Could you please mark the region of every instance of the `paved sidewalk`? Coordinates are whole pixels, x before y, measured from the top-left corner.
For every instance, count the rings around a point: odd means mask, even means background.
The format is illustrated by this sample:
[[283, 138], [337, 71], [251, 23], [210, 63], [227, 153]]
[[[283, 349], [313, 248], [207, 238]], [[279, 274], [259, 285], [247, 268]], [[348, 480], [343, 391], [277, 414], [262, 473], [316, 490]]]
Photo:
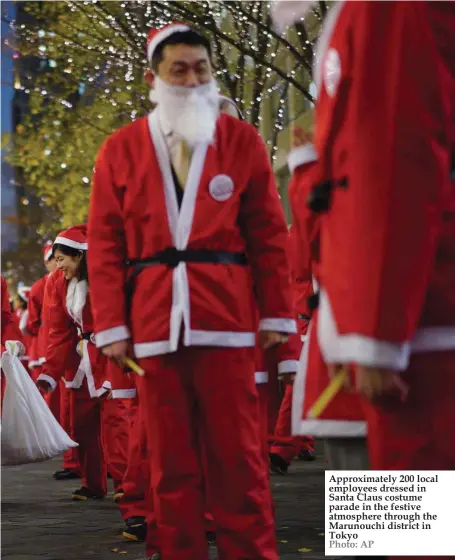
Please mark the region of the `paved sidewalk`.
[[[101, 560], [115, 560], [121, 558], [140, 560], [145, 558], [143, 544], [125, 542], [120, 534], [124, 525], [111, 496], [100, 502], [71, 502], [71, 490], [77, 487], [79, 481], [60, 482], [52, 479], [52, 473], [59, 468], [60, 460], [54, 460], [45, 463], [15, 467], [2, 468], [2, 516], [1, 553], [4, 560], [78, 560], [86, 558], [95, 558]], [[287, 477], [272, 476], [272, 487], [276, 502], [277, 524], [277, 536], [281, 560], [313, 560], [324, 558], [324, 464], [320, 458], [314, 463], [297, 462], [291, 468], [291, 472]], [[212, 550], [211, 556], [216, 559], [216, 551]]]

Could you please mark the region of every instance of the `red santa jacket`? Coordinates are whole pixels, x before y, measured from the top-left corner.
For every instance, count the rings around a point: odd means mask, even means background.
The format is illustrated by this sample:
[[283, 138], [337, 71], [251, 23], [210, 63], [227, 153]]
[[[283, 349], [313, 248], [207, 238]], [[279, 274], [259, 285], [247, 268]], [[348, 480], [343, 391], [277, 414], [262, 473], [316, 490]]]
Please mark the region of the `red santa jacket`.
[[307, 202], [313, 187], [321, 181], [321, 172], [316, 159], [316, 154], [312, 145], [307, 144], [292, 151], [289, 157], [289, 164], [292, 176], [289, 188], [292, 207], [294, 240], [299, 249], [295, 254], [292, 268], [297, 271], [296, 276], [300, 281], [294, 283], [300, 308], [311, 316], [311, 323], [293, 389], [292, 428], [294, 434], [308, 434], [318, 437], [361, 437], [366, 435], [366, 426], [359, 395], [342, 391], [338, 393], [317, 419], [308, 418], [308, 412], [329, 383], [327, 367], [322, 358], [317, 338], [318, 312], [314, 313], [308, 306], [308, 297], [313, 291], [313, 283], [319, 284], [320, 256], [319, 246], [320, 240], [320, 217], [308, 208]]
[[406, 369], [411, 352], [438, 351], [455, 349], [455, 189], [452, 175], [455, 147], [455, 60], [452, 39], [455, 35], [455, 2], [340, 2], [334, 7], [322, 33], [317, 60], [321, 62], [315, 73], [319, 93], [316, 109], [316, 148], [325, 179], [332, 182], [330, 210], [323, 218], [321, 251], [322, 275], [318, 335], [326, 362], [356, 363], [399, 370]]
[[[167, 147], [156, 112], [123, 128], [107, 139], [98, 156], [92, 190], [88, 226], [88, 261], [98, 345], [104, 346], [115, 341], [129, 338], [131, 329], [136, 357], [145, 357], [175, 351], [179, 344], [181, 328], [184, 324], [183, 344], [190, 345], [253, 347], [255, 343], [255, 323], [251, 313], [253, 281], [257, 288], [261, 330], [297, 331], [292, 314], [286, 248], [287, 229], [270, 162], [262, 141], [253, 127], [226, 115], [219, 116], [213, 145], [199, 144], [194, 151], [180, 211], [173, 180]], [[163, 264], [144, 268], [136, 279], [129, 321], [123, 294], [129, 270], [125, 261], [149, 258], [164, 250], [172, 247], [180, 251], [188, 249], [246, 254], [247, 266], [236, 264], [179, 263], [173, 268]]]
[[32, 343], [32, 347], [29, 353], [29, 368], [40, 366], [44, 361], [45, 352], [44, 341], [44, 332], [42, 326], [42, 311], [45, 287], [47, 281], [48, 275], [46, 274], [32, 285], [29, 296], [28, 307], [28, 314], [26, 327], [27, 331], [33, 338]]
[[136, 392], [128, 376], [123, 374], [115, 377], [114, 384], [108, 373], [108, 360], [95, 345], [95, 336], [93, 332], [93, 323], [90, 294], [86, 281], [79, 282], [73, 281], [68, 282], [60, 271], [55, 271], [49, 278], [45, 288], [45, 301], [43, 315], [46, 338], [46, 358], [43, 371], [38, 378], [49, 382], [54, 390], [59, 379], [64, 375], [65, 387], [73, 389], [81, 388], [85, 378], [91, 398], [101, 397], [107, 390], [111, 388], [113, 398], [130, 398], [135, 396]]
[[23, 342], [23, 338], [16, 319], [10, 308], [8, 287], [5, 279], [1, 275], [1, 347], [2, 345], [1, 351], [4, 351], [5, 342], [9, 340]]

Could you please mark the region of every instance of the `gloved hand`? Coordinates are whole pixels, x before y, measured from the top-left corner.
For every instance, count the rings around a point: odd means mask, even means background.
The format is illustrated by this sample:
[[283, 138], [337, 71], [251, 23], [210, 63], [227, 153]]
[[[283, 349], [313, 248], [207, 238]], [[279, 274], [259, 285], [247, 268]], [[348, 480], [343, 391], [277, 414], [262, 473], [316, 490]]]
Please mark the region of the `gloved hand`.
[[5, 346], [7, 351], [8, 351], [13, 355], [18, 357], [26, 355], [25, 354], [25, 348], [24, 344], [20, 341], [12, 341], [10, 340], [5, 342]]

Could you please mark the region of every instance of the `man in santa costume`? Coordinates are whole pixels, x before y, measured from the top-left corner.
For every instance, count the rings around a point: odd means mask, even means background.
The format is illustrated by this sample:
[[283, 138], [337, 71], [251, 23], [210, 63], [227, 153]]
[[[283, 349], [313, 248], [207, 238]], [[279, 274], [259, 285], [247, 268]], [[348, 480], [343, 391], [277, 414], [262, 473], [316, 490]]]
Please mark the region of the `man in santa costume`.
[[42, 326], [42, 311], [45, 287], [49, 274], [53, 272], [56, 268], [55, 260], [52, 256], [52, 242], [50, 241], [43, 246], [43, 252], [44, 264], [48, 273], [34, 283], [31, 288], [29, 297], [28, 308], [28, 314], [26, 326], [26, 332], [33, 337], [32, 344], [32, 349], [29, 353], [30, 355], [29, 368], [35, 381], [38, 376], [45, 359], [44, 332]]
[[455, 157], [455, 59], [452, 45], [455, 34], [455, 2], [340, 2], [331, 10], [320, 40], [315, 77], [319, 90], [316, 118], [315, 144], [323, 179], [313, 190], [313, 206], [323, 212], [321, 227], [321, 283], [317, 334], [324, 360], [334, 373], [353, 363], [355, 387], [365, 397], [371, 466], [376, 469], [455, 469]]
[[[186, 24], [173, 24], [150, 32], [147, 49], [151, 70], [147, 76], [157, 110], [110, 136], [100, 150], [96, 164], [89, 215], [89, 273], [92, 288], [97, 345], [121, 364], [131, 348], [147, 375], [138, 380], [139, 398], [151, 453], [151, 475], [161, 551], [165, 560], [205, 558], [208, 550], [205, 535], [203, 478], [207, 476], [220, 556], [232, 559], [277, 559], [270, 493], [261, 455], [258, 402], [254, 379], [255, 319], [252, 315], [254, 282], [260, 314], [260, 339], [264, 348], [286, 342], [288, 333], [297, 331], [291, 310], [286, 252], [287, 229], [268, 155], [258, 133], [250, 125], [224, 114], [220, 116], [217, 86], [213, 78], [209, 42]], [[207, 470], [204, 474], [195, 440], [200, 439], [207, 456]]]

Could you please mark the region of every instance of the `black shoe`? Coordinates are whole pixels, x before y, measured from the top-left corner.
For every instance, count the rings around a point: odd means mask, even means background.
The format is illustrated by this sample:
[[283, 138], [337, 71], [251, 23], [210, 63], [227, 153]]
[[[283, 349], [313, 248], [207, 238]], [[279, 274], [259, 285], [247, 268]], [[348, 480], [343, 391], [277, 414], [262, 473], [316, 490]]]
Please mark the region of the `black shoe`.
[[161, 560], [161, 553], [157, 552], [152, 555], [152, 556], [147, 559], [149, 560]]
[[289, 465], [280, 455], [273, 453], [269, 453], [270, 467], [274, 473], [282, 475], [286, 475], [288, 471]]
[[146, 540], [147, 531], [147, 527], [146, 522], [144, 517], [131, 517], [126, 520], [126, 529], [122, 532], [123, 537], [130, 541], [143, 542]]
[[299, 461], [300, 460], [307, 461], [312, 461], [316, 460], [316, 455], [313, 449], [305, 449], [305, 450], [301, 450], [298, 456]]
[[94, 493], [89, 489], [86, 487], [82, 487], [72, 492], [72, 499], [75, 501], [86, 501], [90, 499], [103, 499], [104, 497], [103, 495], [99, 495]]
[[81, 477], [80, 475], [71, 469], [66, 468], [61, 470], [54, 472], [53, 477], [56, 480], [63, 480], [80, 479]]
[[114, 492], [113, 498], [115, 503], [118, 503], [124, 495], [124, 490], [121, 488], [120, 488]]
[[207, 541], [210, 546], [216, 545], [216, 535], [215, 531], [207, 531], [206, 534]]

